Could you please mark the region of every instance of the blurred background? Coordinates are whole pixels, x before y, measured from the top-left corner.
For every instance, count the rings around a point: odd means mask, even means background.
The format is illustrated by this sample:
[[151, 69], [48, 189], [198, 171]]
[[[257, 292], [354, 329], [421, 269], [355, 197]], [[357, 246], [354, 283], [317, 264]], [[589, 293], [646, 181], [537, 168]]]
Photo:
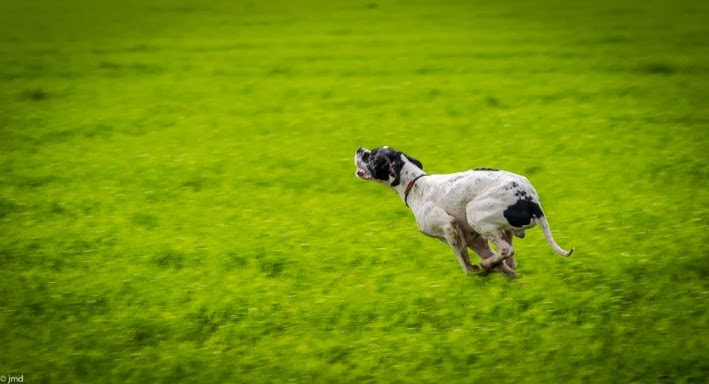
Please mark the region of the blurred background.
[[[24, 382], [209, 381], [242, 382], [705, 382], [707, 374], [707, 191], [709, 6], [698, 1], [378, 1], [94, 1], [0, 0], [0, 345], [0, 379], [23, 378]], [[538, 189], [558, 243], [578, 250], [570, 260], [552, 254], [538, 230], [517, 243], [520, 278], [464, 276], [447, 246], [418, 234], [412, 215], [392, 191], [355, 179], [352, 158], [357, 147], [389, 145], [420, 159], [429, 173], [448, 173], [476, 167], [498, 167], [527, 176]]]

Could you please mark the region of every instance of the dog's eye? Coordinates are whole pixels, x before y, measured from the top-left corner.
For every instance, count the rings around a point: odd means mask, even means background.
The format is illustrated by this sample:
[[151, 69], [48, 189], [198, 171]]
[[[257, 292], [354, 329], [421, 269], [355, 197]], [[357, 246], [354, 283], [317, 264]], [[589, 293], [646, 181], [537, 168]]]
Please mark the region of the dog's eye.
[[370, 157], [370, 153], [366, 152], [362, 155], [362, 159], [366, 162], [368, 161]]

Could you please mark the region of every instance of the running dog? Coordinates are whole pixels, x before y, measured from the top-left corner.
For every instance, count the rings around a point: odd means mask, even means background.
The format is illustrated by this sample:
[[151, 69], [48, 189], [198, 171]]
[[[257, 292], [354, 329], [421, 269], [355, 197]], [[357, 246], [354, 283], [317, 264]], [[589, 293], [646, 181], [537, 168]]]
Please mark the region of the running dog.
[[[464, 272], [499, 270], [511, 277], [516, 276], [515, 250], [512, 245], [513, 236], [524, 238], [526, 230], [539, 224], [548, 243], [555, 252], [563, 256], [570, 256], [574, 249], [567, 251], [555, 243], [540, 204], [539, 196], [527, 178], [513, 173], [489, 168], [479, 168], [459, 173], [436, 175], [426, 174], [420, 161], [397, 150], [385, 146], [370, 151], [364, 148], [358, 148], [353, 159], [357, 168], [356, 175], [360, 179], [377, 181], [394, 189], [403, 201], [414, 213], [419, 230], [424, 234], [444, 241], [452, 248]], [[476, 252], [482, 260], [479, 266], [471, 263], [468, 254], [468, 247]], [[490, 243], [495, 245], [497, 252], [491, 250]]]

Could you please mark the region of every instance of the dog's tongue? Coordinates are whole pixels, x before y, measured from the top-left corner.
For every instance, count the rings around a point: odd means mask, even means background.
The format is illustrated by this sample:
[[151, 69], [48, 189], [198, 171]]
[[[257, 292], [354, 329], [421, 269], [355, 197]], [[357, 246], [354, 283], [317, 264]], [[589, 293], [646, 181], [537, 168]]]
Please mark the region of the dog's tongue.
[[364, 177], [366, 175], [366, 171], [364, 169], [360, 168], [359, 168], [356, 173], [358, 177]]

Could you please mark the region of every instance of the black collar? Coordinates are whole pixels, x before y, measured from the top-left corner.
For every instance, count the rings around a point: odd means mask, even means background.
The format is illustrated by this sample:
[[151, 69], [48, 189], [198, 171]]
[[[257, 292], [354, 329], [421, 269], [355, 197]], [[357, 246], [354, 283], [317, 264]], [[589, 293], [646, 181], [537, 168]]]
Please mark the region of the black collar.
[[426, 174], [422, 174], [416, 177], [408, 183], [406, 189], [405, 188], [404, 201], [406, 206], [409, 207], [407, 202], [408, 196], [417, 180], [425, 176], [426, 176]]

